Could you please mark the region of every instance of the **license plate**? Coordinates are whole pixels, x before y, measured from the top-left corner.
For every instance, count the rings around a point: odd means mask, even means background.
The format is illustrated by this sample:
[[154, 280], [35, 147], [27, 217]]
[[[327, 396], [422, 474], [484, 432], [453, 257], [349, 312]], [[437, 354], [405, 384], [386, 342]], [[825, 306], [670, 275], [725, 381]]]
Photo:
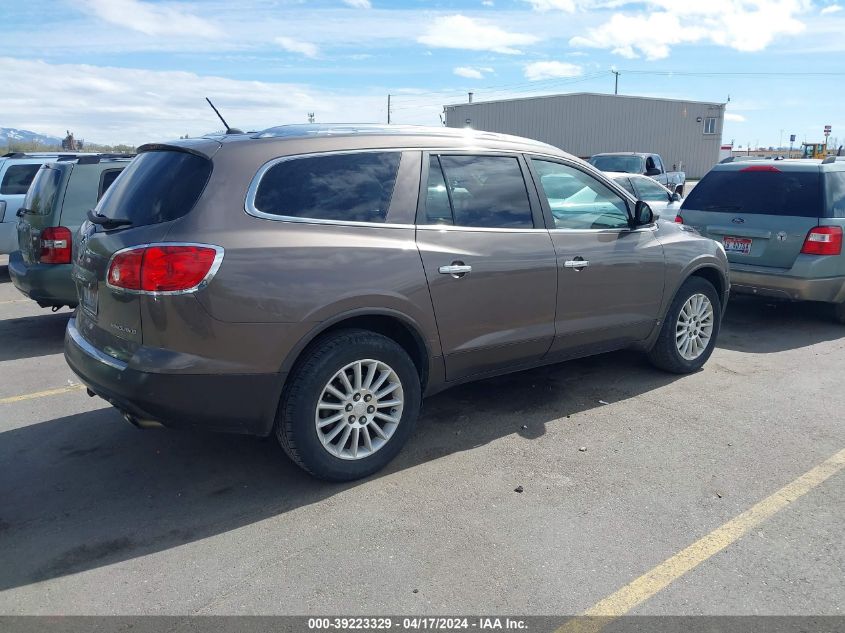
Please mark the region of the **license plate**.
[[726, 253], [734, 253], [746, 255], [750, 254], [752, 243], [752, 239], [725, 236], [723, 239], [723, 243]]
[[95, 286], [82, 286], [81, 306], [92, 315], [97, 315], [98, 299], [98, 288]]

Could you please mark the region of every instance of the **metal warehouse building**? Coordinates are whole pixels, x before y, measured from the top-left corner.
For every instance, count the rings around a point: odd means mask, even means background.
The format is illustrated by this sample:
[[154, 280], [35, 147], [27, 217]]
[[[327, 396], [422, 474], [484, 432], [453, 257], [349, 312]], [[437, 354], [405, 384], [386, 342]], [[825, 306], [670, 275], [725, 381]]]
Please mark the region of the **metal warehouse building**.
[[583, 158], [602, 152], [624, 151], [653, 152], [661, 155], [668, 170], [673, 166], [686, 172], [688, 177], [700, 178], [719, 160], [725, 104], [591, 93], [575, 93], [505, 100], [459, 104], [445, 106], [446, 125], [450, 127], [471, 127], [475, 129], [523, 136], [551, 144]]

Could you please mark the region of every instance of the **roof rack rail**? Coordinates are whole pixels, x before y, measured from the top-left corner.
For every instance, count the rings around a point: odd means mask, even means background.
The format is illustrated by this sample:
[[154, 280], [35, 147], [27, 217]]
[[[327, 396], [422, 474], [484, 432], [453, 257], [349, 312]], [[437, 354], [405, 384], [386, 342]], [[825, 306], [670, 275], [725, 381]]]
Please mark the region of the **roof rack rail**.
[[24, 157], [27, 155], [25, 153], [21, 152], [8, 152], [1, 157], [6, 158], [19, 158]]

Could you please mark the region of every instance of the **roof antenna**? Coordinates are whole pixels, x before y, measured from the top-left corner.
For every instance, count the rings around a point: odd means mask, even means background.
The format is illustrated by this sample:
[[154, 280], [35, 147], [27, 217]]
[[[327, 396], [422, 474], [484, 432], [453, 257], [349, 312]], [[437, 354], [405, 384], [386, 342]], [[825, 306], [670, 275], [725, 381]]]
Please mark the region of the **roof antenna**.
[[236, 128], [231, 128], [217, 109], [207, 96], [206, 100], [225, 126], [226, 130], [226, 134], [243, 134], [243, 132]]

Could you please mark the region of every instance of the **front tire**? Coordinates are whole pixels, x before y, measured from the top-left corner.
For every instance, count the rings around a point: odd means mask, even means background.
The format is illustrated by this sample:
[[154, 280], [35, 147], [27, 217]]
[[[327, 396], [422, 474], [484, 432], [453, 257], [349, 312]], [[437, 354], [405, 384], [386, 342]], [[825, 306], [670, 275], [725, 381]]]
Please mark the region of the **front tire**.
[[392, 339], [367, 330], [350, 329], [332, 333], [320, 339], [308, 349], [294, 370], [282, 397], [275, 426], [276, 437], [288, 456], [299, 466], [317, 478], [333, 481], [348, 481], [368, 476], [383, 468], [394, 458], [412, 433], [420, 409], [421, 391], [419, 373], [407, 352]]
[[658, 338], [652, 349], [648, 353], [648, 358], [653, 365], [665, 371], [680, 374], [691, 373], [701, 368], [713, 352], [720, 328], [722, 308], [717, 292], [711, 283], [701, 277], [690, 277], [682, 284], [667, 312]]

